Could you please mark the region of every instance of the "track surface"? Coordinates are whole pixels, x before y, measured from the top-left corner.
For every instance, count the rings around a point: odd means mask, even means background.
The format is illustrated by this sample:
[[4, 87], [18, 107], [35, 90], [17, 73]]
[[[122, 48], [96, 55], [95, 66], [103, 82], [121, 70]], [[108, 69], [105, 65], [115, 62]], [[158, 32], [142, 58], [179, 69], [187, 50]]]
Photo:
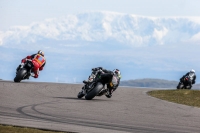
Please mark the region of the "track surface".
[[104, 132], [113, 133], [135, 132], [162, 133], [182, 133], [186, 132], [191, 133], [193, 132], [198, 133], [200, 132], [200, 109], [188, 106], [168, 102], [151, 97], [145, 93], [151, 89], [128, 88], [124, 87], [119, 87], [110, 100], [104, 96], [100, 97], [95, 97], [95, 99], [88, 101], [84, 99], [77, 99], [76, 97], [82, 85], [70, 84], [42, 83], [31, 83], [29, 82], [15, 83], [7, 81], [0, 81], [0, 124], [9, 124], [13, 125], [48, 129], [66, 131], [86, 133], [106, 133]]

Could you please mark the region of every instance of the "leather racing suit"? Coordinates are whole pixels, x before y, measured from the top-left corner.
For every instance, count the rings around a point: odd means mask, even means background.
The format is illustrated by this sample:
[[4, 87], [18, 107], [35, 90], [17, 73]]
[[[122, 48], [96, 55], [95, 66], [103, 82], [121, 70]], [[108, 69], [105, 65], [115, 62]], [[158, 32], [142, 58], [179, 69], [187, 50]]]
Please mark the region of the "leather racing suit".
[[[22, 63], [26, 62], [26, 59], [31, 59], [33, 63], [34, 67], [32, 71], [34, 72], [34, 73], [33, 77], [36, 78], [38, 78], [39, 74], [39, 71], [42, 71], [46, 63], [46, 61], [45, 57], [41, 56], [43, 55], [38, 54], [34, 54], [30, 56], [28, 56], [25, 58], [21, 60], [21, 64]], [[16, 68], [19, 69], [19, 68], [20, 67]]]

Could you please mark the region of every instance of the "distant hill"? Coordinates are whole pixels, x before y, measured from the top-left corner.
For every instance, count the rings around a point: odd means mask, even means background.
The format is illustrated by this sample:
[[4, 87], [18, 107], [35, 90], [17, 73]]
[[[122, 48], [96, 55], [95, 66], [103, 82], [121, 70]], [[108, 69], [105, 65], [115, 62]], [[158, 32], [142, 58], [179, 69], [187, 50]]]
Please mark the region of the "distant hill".
[[200, 84], [195, 84], [194, 86], [193, 84], [193, 89], [197, 89], [200, 90]]
[[[176, 89], [177, 84], [178, 86], [178, 81], [172, 81], [161, 79], [152, 79], [147, 78], [143, 79], [138, 79], [132, 80], [122, 81], [120, 82], [120, 86], [125, 86], [140, 87], [144, 87], [159, 88], [169, 88]], [[194, 85], [192, 89], [200, 89], [200, 84], [195, 84], [197, 85]]]

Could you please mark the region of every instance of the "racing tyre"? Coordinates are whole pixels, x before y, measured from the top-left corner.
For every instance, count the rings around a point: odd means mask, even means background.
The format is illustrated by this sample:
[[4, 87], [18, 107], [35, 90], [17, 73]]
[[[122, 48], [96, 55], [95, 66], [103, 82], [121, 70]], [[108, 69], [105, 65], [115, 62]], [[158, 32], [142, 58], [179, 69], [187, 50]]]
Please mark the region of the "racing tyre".
[[79, 92], [77, 96], [78, 98], [82, 98], [85, 94], [84, 95], [82, 91], [80, 92]]
[[14, 78], [14, 82], [20, 82], [25, 76], [27, 72], [27, 70], [25, 69], [21, 69], [23, 70], [19, 70], [17, 73], [16, 77]]
[[185, 86], [181, 83], [179, 83], [177, 87], [177, 89], [183, 89], [183, 86]]
[[192, 87], [191, 86], [187, 86], [186, 89], [190, 90]]
[[101, 90], [103, 87], [103, 86], [100, 82], [98, 83], [97, 83], [96, 87], [92, 90], [86, 94], [85, 98], [86, 100], [90, 100], [94, 98]]

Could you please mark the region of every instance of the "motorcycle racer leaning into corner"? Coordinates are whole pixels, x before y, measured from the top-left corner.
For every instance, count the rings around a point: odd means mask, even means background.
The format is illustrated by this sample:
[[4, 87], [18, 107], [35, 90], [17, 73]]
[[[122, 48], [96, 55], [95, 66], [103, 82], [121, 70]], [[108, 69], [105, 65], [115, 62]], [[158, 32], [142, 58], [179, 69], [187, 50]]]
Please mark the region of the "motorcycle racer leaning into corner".
[[187, 76], [191, 75], [192, 79], [190, 86], [192, 87], [192, 84], [195, 84], [196, 77], [195, 70], [192, 69], [184, 75], [183, 75], [181, 79], [180, 77], [180, 82], [183, 82], [183, 79]]
[[[38, 78], [39, 74], [39, 71], [42, 71], [44, 66], [45, 66], [46, 62], [46, 60], [44, 56], [44, 52], [40, 50], [37, 52], [37, 53], [30, 56], [28, 56], [25, 58], [21, 60], [21, 64], [17, 67], [16, 71], [18, 71], [22, 65], [26, 62], [26, 59], [31, 59], [32, 61], [33, 63], [34, 61], [34, 67], [32, 71], [35, 73], [32, 75], [31, 76], [35, 78]], [[29, 79], [29, 78], [30, 77], [26, 78]]]
[[[107, 86], [108, 90], [107, 94], [104, 95], [108, 98], [111, 98], [112, 97], [112, 93], [117, 89], [120, 83], [121, 75], [121, 74], [120, 70], [116, 69], [115, 69], [112, 71], [104, 69], [102, 67], [99, 67], [91, 69], [94, 71], [100, 70], [101, 68], [102, 72], [100, 78], [97, 80], [102, 81], [107, 83]], [[86, 82], [88, 81], [83, 81]]]

